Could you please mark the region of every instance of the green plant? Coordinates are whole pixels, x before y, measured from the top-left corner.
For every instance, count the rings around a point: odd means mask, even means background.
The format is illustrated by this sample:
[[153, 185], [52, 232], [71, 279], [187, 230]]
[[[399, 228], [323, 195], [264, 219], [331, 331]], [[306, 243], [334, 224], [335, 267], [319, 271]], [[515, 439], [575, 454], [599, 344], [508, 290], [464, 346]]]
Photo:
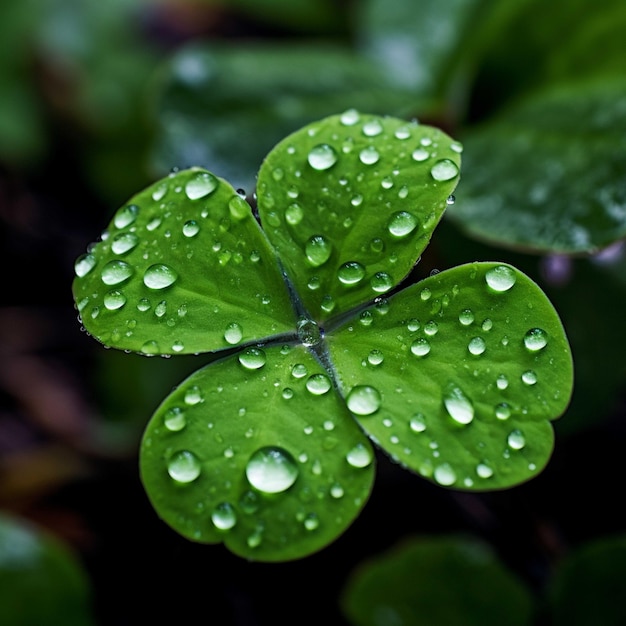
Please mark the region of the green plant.
[[343, 532], [362, 508], [371, 489], [375, 460], [368, 437], [398, 462], [443, 486], [471, 490], [501, 489], [529, 479], [544, 467], [553, 447], [553, 432], [549, 422], [565, 410], [572, 390], [571, 353], [559, 318], [540, 288], [517, 269], [502, 263], [474, 263], [443, 271], [389, 295], [414, 266], [443, 213], [458, 180], [461, 146], [436, 128], [349, 111], [307, 126], [278, 143], [262, 164], [257, 183], [259, 226], [247, 201], [225, 181], [197, 168], [174, 173], [138, 194], [117, 212], [101, 240], [77, 260], [74, 294], [85, 328], [105, 345], [150, 355], [216, 352], [214, 361], [185, 380], [158, 408], [146, 430], [141, 449], [141, 475], [149, 497], [161, 517], [185, 537], [205, 543], [224, 542], [235, 554], [268, 561], [298, 558], [322, 548]]

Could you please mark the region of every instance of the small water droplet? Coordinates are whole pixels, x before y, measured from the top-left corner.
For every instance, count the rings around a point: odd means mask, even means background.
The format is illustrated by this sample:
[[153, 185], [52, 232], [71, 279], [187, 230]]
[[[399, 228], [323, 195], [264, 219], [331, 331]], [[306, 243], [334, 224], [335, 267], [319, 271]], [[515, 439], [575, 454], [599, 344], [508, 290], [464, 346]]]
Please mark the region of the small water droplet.
[[298, 321], [297, 328], [297, 334], [298, 338], [303, 345], [310, 347], [319, 344], [322, 339], [322, 334], [319, 327], [316, 322], [307, 318], [303, 318]]
[[413, 151], [412, 156], [413, 160], [417, 161], [418, 162], [422, 162], [428, 159], [430, 155], [428, 151], [423, 148], [420, 147]]
[[434, 164], [431, 169], [430, 172], [433, 179], [439, 182], [449, 181], [457, 176], [459, 171], [458, 168], [454, 162], [448, 159], [442, 159]]
[[248, 547], [253, 549], [259, 547], [262, 542], [262, 533], [260, 530], [256, 530], [251, 534], [247, 537], [247, 543]]
[[165, 300], [159, 302], [156, 306], [154, 310], [155, 315], [159, 318], [161, 318], [166, 314], [167, 310], [167, 304]]
[[371, 137], [376, 136], [382, 133], [383, 129], [382, 125], [379, 120], [373, 119], [365, 122], [362, 128], [362, 131], [365, 136]]
[[362, 150], [359, 154], [359, 159], [363, 164], [368, 165], [373, 165], [379, 161], [380, 156], [376, 148], [372, 146], [368, 146]]
[[349, 109], [342, 114], [340, 118], [341, 123], [346, 126], [351, 126], [356, 124], [360, 121], [360, 116], [357, 110], [353, 109]]
[[306, 383], [306, 387], [309, 392], [314, 395], [322, 395], [328, 392], [331, 388], [331, 383], [329, 379], [325, 374], [317, 373], [312, 375], [307, 379]]
[[346, 459], [350, 466], [357, 468], [364, 468], [368, 466], [372, 463], [373, 457], [371, 452], [367, 446], [361, 443], [359, 443], [347, 453]]
[[76, 261], [74, 267], [75, 273], [77, 277], [81, 278], [88, 274], [95, 267], [96, 263], [96, 257], [92, 254], [88, 253], [80, 256]]
[[298, 225], [302, 221], [304, 213], [302, 207], [299, 203], [294, 202], [287, 207], [285, 211], [285, 219], [287, 223], [293, 226]]
[[377, 293], [384, 293], [390, 290], [393, 286], [393, 279], [388, 273], [384, 272], [375, 273], [370, 282], [373, 291]]
[[314, 235], [305, 243], [305, 255], [310, 264], [314, 267], [319, 267], [328, 261], [332, 253], [332, 245], [321, 235]]
[[507, 388], [509, 383], [507, 378], [506, 375], [502, 374], [497, 377], [496, 382], [497, 387], [499, 390], [503, 390]]
[[392, 188], [394, 184], [393, 179], [389, 176], [385, 176], [381, 181], [381, 187], [384, 189], [390, 189]]
[[178, 277], [177, 272], [170, 267], [164, 264], [154, 264], [146, 269], [143, 279], [144, 284], [150, 289], [159, 290], [167, 288], [174, 284]]
[[432, 293], [430, 289], [426, 287], [421, 290], [420, 295], [420, 299], [423, 301], [428, 301], [431, 297]]
[[415, 230], [418, 224], [417, 218], [412, 214], [406, 211], [402, 211], [394, 214], [391, 218], [387, 226], [389, 233], [398, 238], [405, 237]]
[[424, 338], [419, 338], [412, 342], [410, 349], [412, 354], [416, 356], [421, 357], [428, 355], [431, 349], [429, 342]]
[[447, 463], [443, 463], [435, 468], [434, 471], [433, 476], [436, 482], [444, 486], [449, 486], [455, 483], [457, 479], [456, 474], [451, 466]]
[[160, 202], [166, 194], [168, 190], [168, 185], [165, 181], [161, 183], [156, 185], [152, 193], [152, 199], [156, 202]]
[[164, 424], [167, 429], [172, 432], [178, 432], [185, 428], [186, 424], [186, 418], [184, 410], [180, 407], [172, 407], [165, 412], [164, 419]]
[[228, 530], [234, 527], [237, 522], [236, 512], [231, 504], [226, 502], [222, 502], [216, 506], [211, 515], [211, 519], [215, 527], [220, 530]]
[[298, 379], [302, 378], [307, 375], [308, 372], [306, 366], [303, 364], [295, 364], [292, 368], [291, 373], [293, 377]]
[[328, 313], [332, 312], [335, 306], [335, 303], [331, 295], [326, 294], [322, 299], [321, 304], [321, 308], [324, 312]]
[[473, 313], [470, 309], [466, 309], [461, 311], [459, 315], [459, 322], [464, 326], [468, 326], [472, 324], [475, 318]]
[[288, 399], [286, 400], [293, 398], [294, 394], [294, 393], [293, 389], [287, 387], [282, 390], [281, 396], [282, 394], [283, 399]]
[[409, 126], [402, 126], [398, 128], [395, 130], [394, 135], [397, 139], [404, 140], [410, 138], [411, 134]]
[[360, 263], [353, 261], [343, 264], [338, 270], [338, 278], [341, 283], [345, 285], [353, 285], [359, 283], [365, 275], [365, 268]]
[[541, 350], [547, 345], [548, 340], [547, 333], [543, 330], [539, 328], [532, 328], [525, 334], [524, 339], [524, 345], [529, 351], [534, 352]]
[[383, 362], [384, 358], [383, 354], [380, 350], [374, 349], [369, 352], [367, 359], [370, 364], [375, 366], [379, 365]]
[[250, 370], [254, 370], [262, 368], [266, 362], [266, 356], [264, 351], [259, 348], [251, 347], [248, 348], [238, 355], [238, 359], [242, 366]]
[[463, 152], [463, 147], [461, 143], [457, 142], [451, 142], [450, 147], [454, 152], [459, 153], [459, 154]]
[[238, 195], [234, 195], [229, 201], [228, 206], [230, 215], [234, 220], [239, 221], [243, 220], [251, 215], [251, 208], [245, 199]]
[[528, 370], [523, 373], [521, 377], [523, 383], [530, 386], [536, 384], [537, 382], [537, 377], [535, 372], [531, 370]]
[[410, 428], [413, 432], [420, 433], [426, 431], [426, 425], [425, 416], [420, 413], [416, 413], [410, 420], [409, 424]]
[[433, 320], [428, 321], [424, 326], [424, 333], [429, 336], [433, 336], [437, 334], [438, 330], [438, 324]]
[[111, 260], [102, 268], [101, 278], [103, 283], [110, 286], [121, 284], [131, 277], [134, 271], [132, 267], [127, 262], [116, 260]]
[[114, 254], [122, 255], [131, 251], [139, 244], [139, 238], [135, 233], [127, 232], [123, 232], [114, 237], [111, 244], [111, 249]]
[[139, 206], [131, 204], [121, 208], [116, 214], [113, 221], [115, 226], [119, 229], [129, 226], [134, 223], [137, 218], [139, 211]]
[[181, 450], [171, 456], [167, 464], [167, 470], [170, 477], [180, 483], [189, 483], [197, 479], [201, 472], [201, 465], [199, 459], [191, 452], [187, 450]]
[[407, 329], [411, 332], [415, 332], [419, 330], [421, 326], [420, 322], [419, 320], [415, 318], [411, 318], [407, 323]]
[[319, 526], [319, 519], [316, 514], [310, 513], [304, 518], [303, 524], [306, 530], [311, 531], [316, 530]]
[[493, 323], [491, 319], [487, 318], [482, 322], [482, 323], [481, 327], [483, 331], [487, 332], [491, 330], [493, 327]]
[[332, 498], [338, 499], [342, 498], [344, 495], [344, 490], [343, 488], [340, 484], [336, 483], [330, 487], [330, 494]]
[[451, 194], [447, 197], [446, 202], [447, 205], [450, 206], [454, 205], [454, 204], [456, 200], [455, 196]]
[[189, 179], [185, 185], [185, 193], [190, 200], [195, 200], [206, 197], [215, 191], [218, 185], [218, 179], [212, 174], [208, 172], [199, 172]]
[[243, 336], [243, 330], [240, 324], [233, 322], [226, 327], [224, 334], [224, 338], [227, 343], [231, 345], [236, 345], [242, 340]]
[[476, 472], [479, 477], [484, 479], [492, 477], [494, 473], [492, 468], [487, 465], [488, 464], [484, 463], [479, 463], [476, 467]]
[[251, 485], [259, 491], [266, 493], [281, 493], [290, 488], [296, 481], [299, 472], [296, 461], [290, 453], [284, 449], [279, 447], [268, 446], [259, 449], [251, 456], [246, 466], [246, 476]]
[[182, 231], [184, 236], [190, 238], [194, 237], [200, 232], [200, 227], [198, 223], [194, 220], [188, 220], [183, 226]]
[[446, 388], [443, 398], [445, 407], [450, 417], [460, 424], [465, 425], [471, 423], [474, 417], [474, 408], [471, 402], [460, 387], [450, 383]]
[[509, 418], [511, 414], [511, 407], [506, 403], [505, 402], [498, 404], [495, 408], [495, 414], [497, 418], [501, 420], [505, 420]]
[[149, 220], [146, 225], [146, 229], [151, 232], [155, 230], [161, 225], [162, 221], [162, 217], [157, 215], [149, 219]]
[[337, 163], [338, 157], [336, 150], [331, 146], [327, 144], [319, 144], [311, 149], [307, 158], [309, 163], [313, 169], [320, 171], [327, 170]]
[[352, 388], [346, 399], [347, 406], [352, 413], [362, 416], [374, 414], [381, 407], [381, 397], [379, 391], [374, 387], [367, 385], [359, 385]]
[[203, 396], [201, 391], [198, 386], [191, 386], [186, 392], [184, 396], [184, 402], [188, 405], [192, 406], [201, 403], [203, 400]]
[[480, 337], [475, 337], [470, 340], [468, 346], [468, 350], [471, 354], [476, 356], [480, 355], [484, 353], [486, 349], [486, 344], [484, 340]]
[[105, 307], [109, 310], [116, 310], [122, 308], [126, 304], [127, 300], [126, 296], [122, 292], [117, 290], [113, 290], [108, 292], [104, 297], [104, 303]]
[[496, 292], [504, 292], [510, 290], [514, 285], [516, 281], [516, 273], [512, 268], [501, 265], [502, 266], [497, 266], [487, 271], [485, 275], [485, 279], [488, 286]]
[[523, 448], [526, 443], [525, 438], [523, 434], [520, 430], [516, 429], [511, 432], [508, 436], [507, 441], [509, 447], [514, 450], [519, 450]]

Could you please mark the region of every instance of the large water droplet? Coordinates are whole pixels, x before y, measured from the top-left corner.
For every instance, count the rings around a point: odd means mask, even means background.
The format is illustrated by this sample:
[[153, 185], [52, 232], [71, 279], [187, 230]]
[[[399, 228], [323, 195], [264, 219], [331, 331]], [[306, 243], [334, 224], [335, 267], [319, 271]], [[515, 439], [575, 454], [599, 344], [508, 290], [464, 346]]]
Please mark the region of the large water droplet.
[[307, 318], [303, 318], [298, 321], [297, 328], [297, 333], [299, 341], [305, 346], [313, 346], [319, 344], [322, 338], [322, 335], [319, 327], [316, 322]]
[[372, 146], [368, 146], [362, 150], [359, 155], [359, 160], [364, 164], [369, 165], [373, 165], [379, 161], [380, 156], [376, 148]]
[[352, 413], [362, 416], [373, 414], [381, 407], [381, 395], [377, 389], [368, 385], [359, 385], [352, 388], [346, 399], [347, 406]]
[[314, 395], [322, 395], [328, 392], [331, 387], [331, 383], [329, 379], [326, 375], [319, 373], [311, 375], [306, 382], [306, 387], [309, 392]]
[[113, 286], [122, 283], [132, 276], [134, 270], [129, 264], [123, 261], [115, 260], [110, 261], [103, 267], [101, 275], [102, 282], [107, 285]]
[[412, 354], [416, 356], [421, 357], [425, 356], [430, 353], [431, 348], [429, 342], [424, 338], [417, 338], [411, 345], [410, 349]]
[[114, 254], [122, 255], [129, 252], [137, 246], [139, 242], [138, 236], [134, 233], [128, 232], [120, 233], [113, 238], [111, 245], [111, 249]]
[[116, 214], [113, 221], [115, 226], [120, 229], [128, 226], [135, 222], [139, 212], [139, 207], [136, 205], [128, 205], [121, 208]]
[[327, 262], [331, 255], [332, 251], [332, 245], [321, 235], [314, 235], [305, 243], [305, 254], [310, 264], [315, 267], [318, 267]]
[[433, 475], [435, 481], [444, 486], [449, 486], [455, 483], [457, 479], [456, 473], [451, 466], [447, 463], [443, 463], [435, 468]]
[[530, 351], [535, 352], [543, 349], [547, 345], [548, 339], [547, 333], [543, 330], [539, 328], [532, 328], [525, 334], [524, 339], [524, 344], [526, 348]]
[[164, 264], [154, 264], [146, 269], [143, 279], [144, 284], [150, 289], [159, 290], [169, 287], [177, 280], [178, 276], [177, 272], [170, 267]]
[[365, 275], [365, 268], [360, 263], [353, 261], [343, 264], [338, 270], [338, 278], [341, 283], [345, 285], [353, 285], [359, 283]]
[[171, 478], [181, 483], [189, 483], [197, 479], [201, 472], [201, 467], [199, 459], [191, 452], [187, 450], [181, 450], [170, 457], [167, 466], [167, 471]]
[[226, 502], [222, 502], [216, 506], [211, 515], [211, 519], [215, 527], [220, 530], [228, 530], [234, 527], [237, 522], [236, 512], [231, 504]]
[[476, 356], [480, 355], [484, 353], [486, 349], [486, 344], [484, 340], [480, 337], [475, 337], [470, 340], [468, 346], [468, 350], [471, 354]]
[[188, 180], [185, 186], [185, 193], [190, 200], [195, 200], [205, 197], [214, 192], [218, 185], [218, 179], [212, 174], [208, 172], [201, 172], [196, 174]]
[[269, 446], [258, 449], [250, 458], [246, 467], [246, 476], [251, 485], [261, 492], [268, 493], [280, 493], [286, 491], [295, 483], [299, 471], [295, 460], [290, 453], [282, 448]]
[[320, 171], [326, 170], [332, 167], [337, 162], [338, 158], [336, 150], [331, 146], [327, 144], [319, 144], [311, 149], [307, 158], [309, 163], [313, 169]]
[[394, 214], [388, 224], [388, 231], [394, 236], [400, 238], [407, 236], [417, 227], [418, 223], [417, 218], [412, 214], [406, 211], [402, 211]]
[[485, 275], [485, 279], [489, 287], [495, 291], [500, 292], [504, 292], [510, 290], [514, 285], [516, 281], [516, 276], [515, 272], [512, 268], [505, 266], [497, 266], [487, 271]]
[[243, 335], [243, 331], [241, 326], [235, 322], [231, 322], [226, 328], [224, 332], [224, 337], [225, 341], [231, 345], [235, 345], [239, 343], [242, 339]]
[[364, 468], [370, 465], [373, 459], [371, 451], [366, 445], [359, 443], [347, 453], [346, 459], [350, 466], [357, 468]]
[[516, 429], [511, 432], [508, 437], [507, 442], [509, 447], [514, 450], [519, 450], [523, 448], [526, 443], [524, 435], [521, 431]]
[[266, 362], [266, 356], [264, 351], [259, 348], [252, 347], [247, 349], [238, 355], [238, 359], [242, 366], [250, 370], [254, 370], [262, 368]]
[[474, 419], [474, 408], [470, 400], [458, 386], [451, 384], [446, 387], [443, 398], [445, 407], [450, 417], [460, 424], [465, 425], [469, 424]]
[[454, 162], [448, 159], [442, 159], [433, 165], [430, 172], [433, 179], [439, 182], [449, 181], [457, 176], [459, 171], [458, 168]]
[[74, 267], [76, 276], [80, 278], [86, 275], [95, 267], [96, 263], [96, 257], [92, 254], [88, 253], [80, 256], [76, 261]]
[[122, 292], [117, 290], [113, 290], [104, 295], [104, 303], [105, 307], [109, 310], [116, 310], [122, 308], [126, 304], [127, 298]]

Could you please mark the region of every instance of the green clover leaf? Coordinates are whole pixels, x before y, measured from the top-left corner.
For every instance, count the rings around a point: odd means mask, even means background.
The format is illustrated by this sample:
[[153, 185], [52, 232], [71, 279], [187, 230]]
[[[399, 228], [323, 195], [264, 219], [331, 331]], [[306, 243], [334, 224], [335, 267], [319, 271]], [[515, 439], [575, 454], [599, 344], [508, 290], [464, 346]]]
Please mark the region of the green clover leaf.
[[174, 173], [137, 195], [117, 212], [101, 240], [77, 260], [74, 293], [84, 327], [105, 345], [148, 354], [215, 352], [215, 359], [182, 383], [163, 401], [148, 424], [141, 447], [140, 469], [145, 489], [158, 514], [184, 537], [204, 543], [225, 543], [231, 551], [248, 558], [269, 561], [299, 558], [325, 547], [347, 528], [367, 501], [374, 475], [373, 441], [394, 459], [446, 488], [487, 490], [507, 487], [531, 478], [547, 463], [554, 442], [550, 421], [565, 411], [572, 389], [572, 357], [559, 317], [538, 286], [516, 269], [501, 263], [478, 263], [447, 270], [385, 298], [411, 270], [427, 244], [458, 181], [461, 146], [436, 128], [350, 111], [309, 125], [277, 144], [261, 166], [257, 183], [259, 226], [248, 203], [226, 181], [198, 168]]

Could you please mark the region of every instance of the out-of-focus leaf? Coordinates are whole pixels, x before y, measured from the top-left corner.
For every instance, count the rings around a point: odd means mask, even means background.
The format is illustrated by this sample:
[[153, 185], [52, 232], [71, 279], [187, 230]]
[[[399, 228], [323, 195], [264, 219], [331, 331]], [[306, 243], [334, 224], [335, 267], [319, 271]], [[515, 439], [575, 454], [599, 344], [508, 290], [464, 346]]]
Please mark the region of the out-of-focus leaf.
[[409, 96], [406, 90], [391, 87], [384, 74], [374, 63], [342, 48], [308, 44], [256, 45], [248, 44], [235, 47], [193, 45], [178, 52], [164, 69], [156, 97], [157, 137], [153, 157], [154, 167], [163, 174], [173, 167], [203, 166], [232, 182], [235, 187], [252, 190], [259, 164], [272, 147], [290, 132], [317, 119], [352, 107], [385, 114], [400, 113], [415, 104], [415, 98]]
[[85, 573], [73, 554], [60, 542], [29, 525], [5, 514], [0, 514], [0, 623], [4, 626], [55, 626], [60, 623], [66, 626], [90, 626], [94, 624], [89, 607], [89, 584]]
[[481, 542], [472, 539], [453, 537], [416, 538], [398, 546], [389, 552], [363, 565], [354, 572], [343, 595], [342, 607], [352, 626], [503, 626], [530, 626], [532, 614], [532, 599], [528, 591], [499, 561], [489, 548]]
[[626, 236], [626, 185], [623, 174], [626, 168], [626, 81], [622, 80], [585, 82], [540, 93], [511, 109], [496, 120], [468, 133], [465, 138], [464, 177], [457, 194], [457, 202], [447, 215], [457, 222], [470, 234], [500, 245], [540, 252], [574, 253], [596, 251]]

